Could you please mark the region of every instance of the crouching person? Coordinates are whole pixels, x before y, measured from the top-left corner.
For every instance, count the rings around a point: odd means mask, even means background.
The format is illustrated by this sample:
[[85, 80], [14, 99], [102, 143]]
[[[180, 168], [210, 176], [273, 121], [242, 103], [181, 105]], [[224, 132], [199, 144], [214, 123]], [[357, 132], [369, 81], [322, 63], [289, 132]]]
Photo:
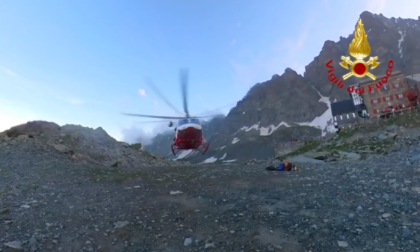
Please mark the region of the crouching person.
[[294, 171], [298, 170], [298, 167], [295, 165], [286, 160], [285, 160], [281, 162], [276, 166], [270, 166], [266, 168], [266, 170], [271, 171]]

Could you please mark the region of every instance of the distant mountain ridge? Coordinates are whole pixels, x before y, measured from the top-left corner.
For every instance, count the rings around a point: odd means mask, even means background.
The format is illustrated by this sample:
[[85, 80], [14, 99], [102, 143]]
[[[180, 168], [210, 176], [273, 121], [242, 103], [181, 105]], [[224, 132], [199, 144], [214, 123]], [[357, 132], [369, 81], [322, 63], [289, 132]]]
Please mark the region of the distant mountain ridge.
[[[352, 34], [346, 38], [340, 37], [338, 42], [327, 40], [320, 53], [306, 66], [304, 76], [298, 74], [288, 67], [281, 76], [275, 75], [268, 81], [254, 85], [229, 113], [224, 119], [219, 119], [210, 132], [205, 132], [211, 139], [211, 148], [207, 154], [203, 156], [190, 152], [187, 159], [196, 162], [204, 161], [209, 162], [225, 160], [243, 160], [257, 158], [267, 158], [275, 154], [278, 145], [288, 141], [292, 138], [305, 139], [312, 138], [333, 131], [330, 108], [330, 101], [349, 99], [346, 87], [354, 84], [358, 79], [351, 78], [346, 80], [346, 86], [342, 89], [338, 88], [328, 81], [328, 74], [325, 64], [332, 59], [336, 76], [342, 76], [349, 71], [339, 66], [340, 57], [348, 55], [348, 47], [353, 38]], [[420, 20], [395, 18], [388, 18], [365, 11], [360, 16], [367, 34], [372, 56], [378, 56], [381, 63], [374, 71], [378, 73], [385, 73], [387, 68], [387, 61], [394, 60], [394, 71], [401, 71], [408, 75], [420, 73]], [[173, 138], [173, 133], [170, 138], [159, 135], [146, 149], [158, 154], [164, 153], [160, 149], [170, 152], [169, 148]]]

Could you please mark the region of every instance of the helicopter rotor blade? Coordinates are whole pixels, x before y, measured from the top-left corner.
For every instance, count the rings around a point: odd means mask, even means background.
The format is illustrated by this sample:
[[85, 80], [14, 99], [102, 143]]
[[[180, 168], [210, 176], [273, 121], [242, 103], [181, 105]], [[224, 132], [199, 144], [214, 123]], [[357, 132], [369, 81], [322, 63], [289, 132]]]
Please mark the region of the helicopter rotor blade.
[[124, 115], [128, 116], [141, 117], [150, 118], [167, 119], [183, 119], [186, 117], [182, 117], [166, 116], [161, 116], [149, 115], [139, 114], [125, 113], [121, 113]]
[[[186, 119], [186, 117], [182, 117], [166, 116], [147, 115], [141, 114], [125, 113], [121, 113], [124, 115], [128, 116], [141, 117], [150, 118], [167, 119], [178, 119], [176, 120], [182, 119]], [[211, 116], [201, 116], [197, 117], [189, 117], [192, 118], [204, 118], [213, 117]]]
[[197, 116], [200, 116], [211, 113], [215, 116], [217, 116], [223, 114], [221, 111], [219, 114], [215, 114], [215, 112], [219, 112], [221, 110], [225, 108], [232, 107], [230, 108], [234, 107], [237, 102], [235, 102], [215, 109], [209, 110], [207, 110], [201, 113], [197, 114]]
[[184, 112], [185, 112], [187, 118], [191, 117], [190, 116], [188, 108], [188, 97], [187, 93], [188, 89], [188, 71], [187, 69], [183, 69], [182, 71], [181, 69], [180, 79], [181, 77], [181, 87], [183, 103]]
[[165, 119], [167, 120], [161, 119], [163, 120], [151, 121], [139, 121], [134, 123], [138, 124], [142, 124], [155, 123], [166, 123], [173, 122], [169, 119]]
[[184, 115], [183, 114], [185, 113], [180, 112], [177, 108], [170, 103], [160, 91], [157, 87], [150, 79], [146, 78], [145, 81], [148, 86], [163, 100], [166, 104], [167, 105], [175, 111], [176, 113]]

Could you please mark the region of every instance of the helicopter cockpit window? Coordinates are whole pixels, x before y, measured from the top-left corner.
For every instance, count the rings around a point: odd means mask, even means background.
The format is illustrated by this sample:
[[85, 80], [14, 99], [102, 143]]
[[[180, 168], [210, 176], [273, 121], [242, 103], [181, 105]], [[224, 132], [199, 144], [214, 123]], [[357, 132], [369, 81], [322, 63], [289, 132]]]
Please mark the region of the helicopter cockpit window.
[[178, 126], [180, 126], [186, 124], [190, 123], [189, 122], [189, 120], [187, 119], [181, 119], [180, 121], [179, 119]]
[[200, 124], [200, 121], [197, 119], [190, 119], [190, 123], [196, 124]]

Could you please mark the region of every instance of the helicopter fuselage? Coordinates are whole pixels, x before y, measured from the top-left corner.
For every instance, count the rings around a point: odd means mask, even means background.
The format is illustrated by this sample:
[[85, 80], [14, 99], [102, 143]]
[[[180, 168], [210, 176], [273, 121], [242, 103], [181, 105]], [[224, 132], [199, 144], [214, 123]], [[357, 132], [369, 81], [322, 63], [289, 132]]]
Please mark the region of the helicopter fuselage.
[[175, 143], [179, 148], [184, 149], [194, 149], [198, 147], [203, 141], [203, 135], [202, 126], [197, 124], [192, 123], [188, 123], [177, 127], [175, 137]]
[[196, 149], [203, 154], [207, 151], [209, 145], [204, 139], [203, 131], [201, 125], [193, 123], [186, 123], [177, 127], [173, 145], [172, 146], [172, 151], [175, 156], [180, 150], [185, 150]]
[[[206, 142], [203, 137], [203, 130], [199, 118], [209, 117], [207, 116], [202, 116], [198, 117], [194, 116], [190, 116], [188, 108], [187, 90], [188, 84], [188, 71], [185, 69], [183, 69], [180, 74], [181, 80], [181, 92], [183, 103], [183, 109], [186, 117], [163, 116], [151, 115], [139, 114], [123, 113], [126, 115], [131, 116], [151, 118], [158, 118], [167, 120], [179, 120], [177, 126], [178, 126], [175, 130], [175, 135], [174, 142], [171, 146], [172, 151], [175, 156], [180, 150], [197, 150], [204, 154], [209, 147], [209, 143]], [[164, 101], [178, 113], [180, 113], [177, 109], [168, 102], [160, 93], [156, 86], [154, 86], [150, 80], [147, 83], [151, 89], [155, 91]], [[174, 122], [170, 121], [168, 125], [170, 127], [174, 126]]]

